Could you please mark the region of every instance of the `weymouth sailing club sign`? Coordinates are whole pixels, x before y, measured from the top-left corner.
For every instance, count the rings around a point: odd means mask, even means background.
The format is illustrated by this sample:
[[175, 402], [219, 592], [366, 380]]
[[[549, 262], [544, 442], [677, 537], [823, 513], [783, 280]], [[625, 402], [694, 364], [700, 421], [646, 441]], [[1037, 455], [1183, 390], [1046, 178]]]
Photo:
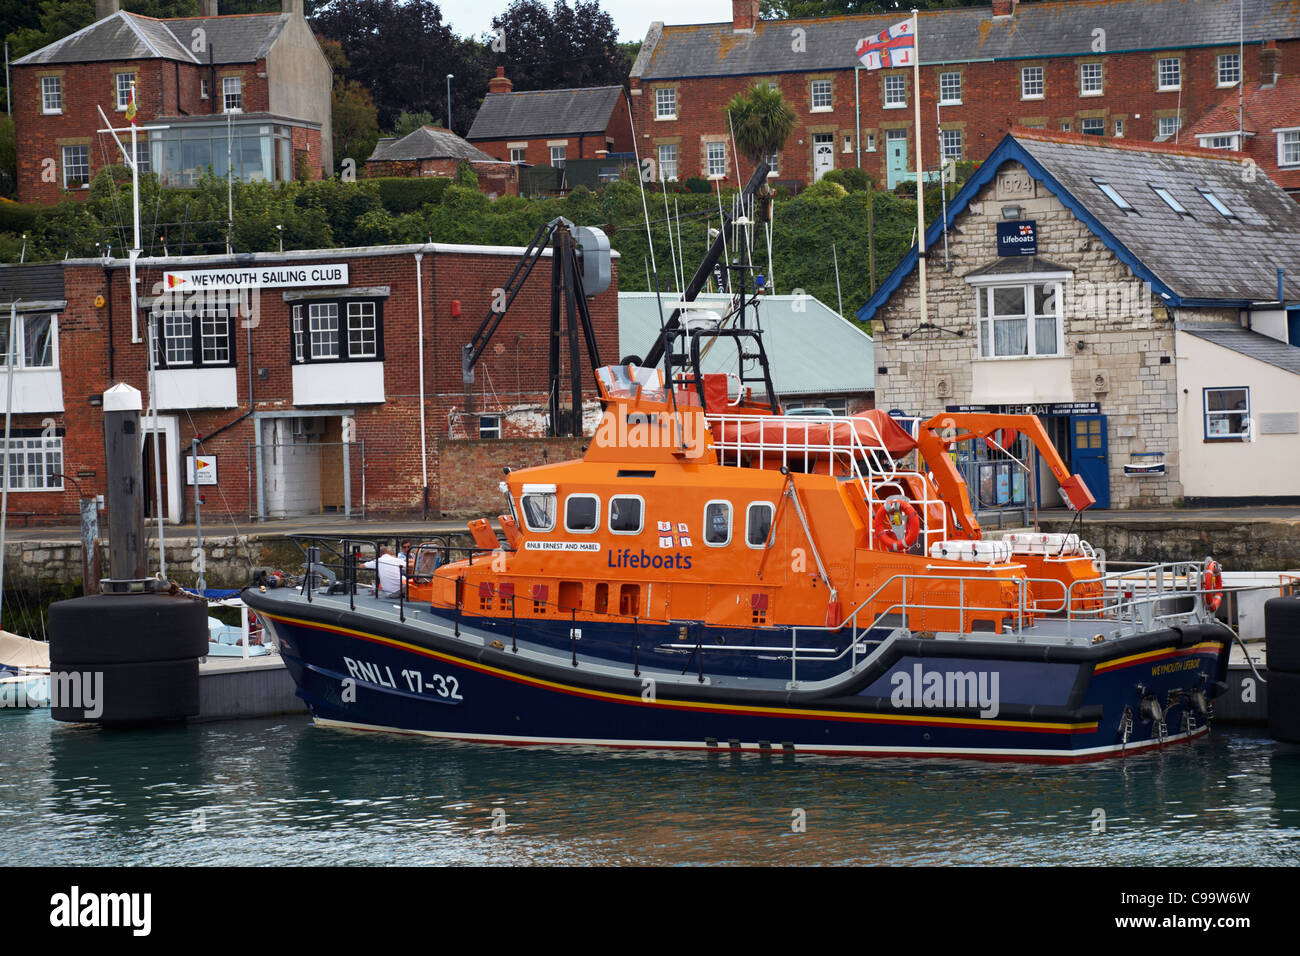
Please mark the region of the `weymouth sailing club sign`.
[[239, 268], [164, 272], [164, 291], [168, 292], [313, 286], [347, 285], [349, 281], [349, 266], [345, 264], [318, 264], [299, 266], [273, 266], [249, 269]]

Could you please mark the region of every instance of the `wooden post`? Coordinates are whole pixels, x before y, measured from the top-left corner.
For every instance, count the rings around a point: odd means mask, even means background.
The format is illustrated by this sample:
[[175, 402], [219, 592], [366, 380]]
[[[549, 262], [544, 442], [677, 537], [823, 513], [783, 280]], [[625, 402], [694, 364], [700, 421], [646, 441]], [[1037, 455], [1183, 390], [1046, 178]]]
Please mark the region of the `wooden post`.
[[130, 385], [118, 384], [103, 393], [105, 451], [107, 471], [107, 505], [109, 521], [109, 570], [114, 579], [142, 579], [146, 577], [143, 501], [142, 450], [140, 423], [142, 406], [141, 393]]

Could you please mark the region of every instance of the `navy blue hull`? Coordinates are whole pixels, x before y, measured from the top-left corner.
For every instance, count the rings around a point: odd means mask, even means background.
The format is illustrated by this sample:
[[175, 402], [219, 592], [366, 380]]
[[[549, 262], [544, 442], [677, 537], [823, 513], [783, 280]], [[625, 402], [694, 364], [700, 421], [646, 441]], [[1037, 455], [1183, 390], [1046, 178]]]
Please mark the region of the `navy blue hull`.
[[[1225, 632], [1211, 625], [1166, 631], [1114, 642], [1104, 651], [1087, 647], [1059, 649], [1054, 654], [1016, 643], [897, 640], [874, 666], [823, 692], [751, 690], [738, 677], [714, 677], [705, 658], [706, 684], [637, 679], [627, 667], [625, 676], [600, 676], [591, 669], [537, 663], [512, 654], [508, 635], [501, 649], [481, 648], [363, 615], [268, 602], [251, 593], [245, 598], [274, 628], [285, 661], [315, 719], [322, 724], [518, 744], [595, 744], [626, 747], [763, 750], [845, 754], [948, 755], [993, 759], [1093, 760], [1201, 735], [1208, 726], [1187, 695], [1199, 689], [1209, 695], [1226, 668]], [[963, 707], [922, 693], [929, 674], [984, 673], [997, 691], [996, 707], [980, 706], [973, 692]], [[1163, 703], [1163, 720], [1142, 718], [1140, 703], [1145, 694]]]

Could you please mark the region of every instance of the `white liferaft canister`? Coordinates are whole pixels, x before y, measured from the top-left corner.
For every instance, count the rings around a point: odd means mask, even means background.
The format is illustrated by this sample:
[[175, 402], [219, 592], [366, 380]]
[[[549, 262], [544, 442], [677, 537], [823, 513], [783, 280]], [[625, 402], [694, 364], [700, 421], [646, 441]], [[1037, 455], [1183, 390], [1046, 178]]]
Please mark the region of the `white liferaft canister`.
[[1080, 539], [1077, 534], [1022, 532], [1012, 532], [1003, 535], [1002, 540], [1010, 546], [1013, 553], [1055, 556], [1072, 556], [1081, 553]]
[[974, 563], [1005, 563], [1011, 559], [1012, 551], [1010, 544], [1004, 541], [990, 540], [951, 540], [938, 542], [930, 546], [929, 554], [932, 558], [964, 561]]

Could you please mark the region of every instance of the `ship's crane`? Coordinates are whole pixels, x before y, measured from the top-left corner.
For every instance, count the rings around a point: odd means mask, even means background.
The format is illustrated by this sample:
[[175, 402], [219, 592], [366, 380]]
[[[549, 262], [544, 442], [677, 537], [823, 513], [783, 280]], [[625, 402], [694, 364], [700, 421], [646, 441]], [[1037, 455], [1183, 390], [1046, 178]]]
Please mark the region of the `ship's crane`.
[[[466, 390], [467, 408], [472, 406], [472, 389], [474, 369], [517, 295], [549, 247], [552, 260], [550, 308], [548, 403], [548, 436], [555, 437], [566, 434], [580, 436], [582, 432], [582, 385], [578, 370], [580, 358], [579, 332], [583, 337], [593, 373], [602, 366], [587, 299], [606, 290], [611, 279], [609, 243], [604, 233], [595, 227], [576, 227], [567, 219], [559, 217], [540, 227], [469, 343], [462, 347], [462, 375]], [[560, 413], [560, 359], [561, 339], [567, 337], [572, 415], [562, 423]]]

